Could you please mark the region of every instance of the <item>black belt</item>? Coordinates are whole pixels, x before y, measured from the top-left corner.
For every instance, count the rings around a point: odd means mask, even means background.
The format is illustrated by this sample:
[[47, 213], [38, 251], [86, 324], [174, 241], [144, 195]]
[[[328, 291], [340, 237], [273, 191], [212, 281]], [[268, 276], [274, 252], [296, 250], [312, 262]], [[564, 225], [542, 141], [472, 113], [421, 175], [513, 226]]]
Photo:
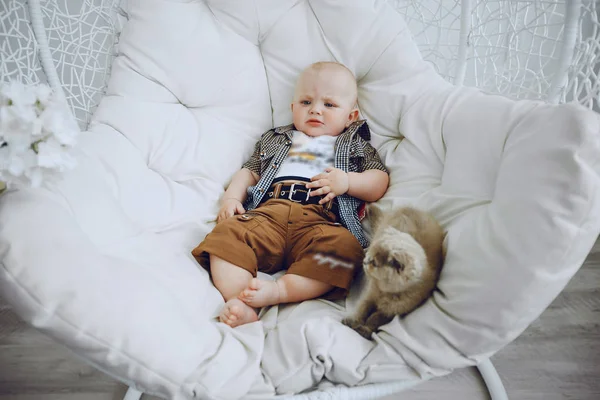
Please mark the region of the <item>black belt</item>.
[[[272, 184], [268, 192], [264, 196], [261, 203], [271, 199], [285, 199], [293, 202], [300, 203], [305, 205], [310, 204], [319, 204], [319, 202], [322, 198], [322, 196], [310, 196], [311, 189], [306, 187], [305, 182], [289, 183], [285, 183], [276, 183]], [[322, 205], [326, 210], [331, 211], [338, 215], [338, 205], [336, 200], [334, 199]]]

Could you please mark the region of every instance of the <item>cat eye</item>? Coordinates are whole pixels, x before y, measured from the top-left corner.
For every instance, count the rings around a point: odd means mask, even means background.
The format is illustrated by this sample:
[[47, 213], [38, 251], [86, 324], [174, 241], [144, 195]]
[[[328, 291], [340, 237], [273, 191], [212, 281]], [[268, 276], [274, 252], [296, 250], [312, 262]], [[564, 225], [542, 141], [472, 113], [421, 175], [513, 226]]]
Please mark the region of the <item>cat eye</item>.
[[397, 270], [399, 271], [403, 271], [405, 267], [405, 265], [395, 259], [391, 259], [390, 262], [391, 266]]

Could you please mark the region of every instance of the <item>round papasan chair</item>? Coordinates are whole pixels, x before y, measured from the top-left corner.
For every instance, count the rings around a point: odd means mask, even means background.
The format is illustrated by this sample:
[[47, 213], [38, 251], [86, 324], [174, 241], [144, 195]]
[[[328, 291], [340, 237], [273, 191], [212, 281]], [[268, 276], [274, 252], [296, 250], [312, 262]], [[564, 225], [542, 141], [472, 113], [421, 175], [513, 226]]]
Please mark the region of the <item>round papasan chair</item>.
[[[532, 1], [232, 0], [26, 1], [9, 0], [0, 6], [1, 81], [16, 80], [31, 84], [46, 81], [65, 98], [83, 130], [77, 148], [78, 167], [44, 188], [9, 191], [0, 196], [0, 291], [19, 316], [99, 369], [132, 387], [125, 398], [138, 398], [142, 392], [173, 399], [376, 398], [468, 366], [479, 366], [494, 400], [507, 398], [489, 358], [522, 333], [545, 309], [578, 270], [600, 232], [600, 119], [598, 115], [600, 34], [595, 1]], [[362, 282], [356, 281], [346, 302], [318, 300], [263, 309], [260, 321], [233, 329], [214, 320], [224, 301], [189, 252], [214, 225], [218, 201], [232, 176], [252, 152], [255, 140], [268, 128], [289, 123], [293, 83], [300, 70], [319, 59], [343, 62], [358, 77], [360, 115], [369, 121], [373, 144], [392, 173], [389, 190], [376, 206], [384, 210], [410, 204], [429, 211], [440, 220], [446, 231], [447, 257], [437, 289], [426, 303], [404, 318], [395, 318], [368, 341], [339, 322], [355, 306]]]

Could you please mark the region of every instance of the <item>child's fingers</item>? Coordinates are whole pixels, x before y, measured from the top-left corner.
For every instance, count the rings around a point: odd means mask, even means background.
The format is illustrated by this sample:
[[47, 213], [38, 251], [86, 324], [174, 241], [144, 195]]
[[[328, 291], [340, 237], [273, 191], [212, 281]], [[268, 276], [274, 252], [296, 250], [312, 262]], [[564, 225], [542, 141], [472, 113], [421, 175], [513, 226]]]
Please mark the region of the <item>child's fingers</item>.
[[336, 197], [334, 193], [333, 192], [329, 192], [324, 198], [319, 201], [319, 204], [324, 204], [332, 200]]
[[245, 210], [241, 203], [236, 205], [236, 210], [238, 214], [242, 214], [245, 213]]
[[319, 189], [315, 191], [316, 195], [322, 195], [327, 194], [331, 192], [331, 190], [330, 186], [324, 186]]
[[224, 210], [219, 214], [219, 218], [218, 222], [224, 221], [225, 220], [233, 215], [233, 213], [229, 210]]
[[316, 175], [311, 178], [311, 181], [313, 181], [325, 178], [327, 176], [325, 172], [321, 173], [320, 173]]
[[317, 180], [307, 184], [306, 185], [307, 188], [317, 188], [325, 186], [329, 184], [329, 180], [325, 179], [321, 179]]

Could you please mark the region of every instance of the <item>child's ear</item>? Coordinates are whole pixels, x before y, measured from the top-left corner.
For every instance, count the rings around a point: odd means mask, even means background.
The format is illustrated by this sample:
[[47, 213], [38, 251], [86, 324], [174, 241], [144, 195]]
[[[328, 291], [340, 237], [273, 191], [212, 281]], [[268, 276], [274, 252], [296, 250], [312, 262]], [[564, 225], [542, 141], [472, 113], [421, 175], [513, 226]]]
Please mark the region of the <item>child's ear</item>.
[[346, 124], [346, 127], [350, 126], [353, 122], [357, 121], [359, 116], [359, 112], [357, 108], [354, 108], [349, 114], [348, 120]]
[[290, 107], [291, 105], [291, 110], [293, 113], [294, 104], [295, 103], [291, 103]]

